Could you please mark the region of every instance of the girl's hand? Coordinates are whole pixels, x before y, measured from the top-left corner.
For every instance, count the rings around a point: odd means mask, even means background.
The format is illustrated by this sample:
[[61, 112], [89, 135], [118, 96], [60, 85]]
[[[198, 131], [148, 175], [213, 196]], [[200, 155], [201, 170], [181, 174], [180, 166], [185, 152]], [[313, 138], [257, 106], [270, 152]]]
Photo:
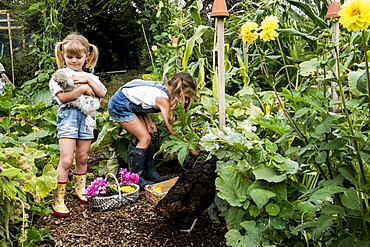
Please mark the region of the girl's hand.
[[190, 154], [195, 155], [193, 156], [198, 156], [200, 154], [200, 150], [198, 149], [195, 150], [189, 149]]
[[88, 84], [90, 79], [89, 77], [85, 76], [72, 75], [71, 78], [74, 82], [76, 84]]
[[93, 97], [95, 96], [95, 94], [93, 90], [89, 85], [86, 84], [79, 87], [80, 88], [82, 87], [83, 88], [82, 91], [83, 89], [83, 94]]
[[157, 130], [156, 125], [152, 122], [147, 125], [147, 129], [150, 134], [153, 134], [157, 132]]

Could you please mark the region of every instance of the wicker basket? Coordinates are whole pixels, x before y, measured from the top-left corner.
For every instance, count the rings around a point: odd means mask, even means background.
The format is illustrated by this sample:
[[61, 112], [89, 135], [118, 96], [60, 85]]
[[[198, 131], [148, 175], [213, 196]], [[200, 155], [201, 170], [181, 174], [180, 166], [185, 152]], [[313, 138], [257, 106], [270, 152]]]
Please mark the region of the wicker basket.
[[135, 191], [128, 193], [121, 193], [120, 186], [118, 181], [114, 174], [110, 173], [108, 173], [105, 178], [105, 182], [106, 181], [109, 175], [113, 177], [116, 183], [118, 190], [118, 195], [108, 196], [107, 197], [101, 196], [88, 197], [88, 202], [92, 209], [96, 211], [105, 211], [121, 207], [122, 205], [129, 204], [134, 202], [138, 199], [140, 187], [136, 184], [127, 184], [135, 188]]

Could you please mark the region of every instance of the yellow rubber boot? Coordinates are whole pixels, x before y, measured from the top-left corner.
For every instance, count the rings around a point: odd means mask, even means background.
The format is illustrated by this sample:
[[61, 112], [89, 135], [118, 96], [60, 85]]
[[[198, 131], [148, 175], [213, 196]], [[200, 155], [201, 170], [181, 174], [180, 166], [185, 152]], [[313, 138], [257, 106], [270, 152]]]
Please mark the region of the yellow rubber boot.
[[64, 202], [64, 199], [66, 191], [66, 182], [58, 182], [58, 184], [56, 190], [54, 191], [54, 195], [52, 207], [53, 212], [55, 216], [64, 217], [71, 215], [69, 210], [66, 206]]
[[75, 196], [80, 202], [85, 204], [88, 203], [87, 199], [84, 194], [85, 194], [86, 180], [86, 173], [81, 174], [73, 173], [73, 181], [75, 193], [76, 193]]

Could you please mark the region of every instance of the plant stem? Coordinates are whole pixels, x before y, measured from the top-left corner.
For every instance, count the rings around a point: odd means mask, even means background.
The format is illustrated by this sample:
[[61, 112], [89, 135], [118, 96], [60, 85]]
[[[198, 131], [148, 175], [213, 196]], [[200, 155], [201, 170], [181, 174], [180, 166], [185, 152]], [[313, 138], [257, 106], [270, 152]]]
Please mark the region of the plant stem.
[[298, 109], [296, 103], [295, 98], [294, 100], [294, 95], [292, 91], [291, 84], [291, 82], [287, 67], [288, 67], [285, 60], [285, 56], [282, 50], [281, 44], [279, 39], [277, 36], [277, 41], [282, 58], [286, 74], [288, 82], [288, 87], [291, 94], [293, 103], [296, 109]]
[[368, 94], [368, 99], [369, 115], [370, 113], [370, 82], [369, 67], [368, 63], [367, 48], [367, 44], [364, 30], [362, 33], [364, 49], [365, 63], [366, 70], [365, 70], [367, 82]]

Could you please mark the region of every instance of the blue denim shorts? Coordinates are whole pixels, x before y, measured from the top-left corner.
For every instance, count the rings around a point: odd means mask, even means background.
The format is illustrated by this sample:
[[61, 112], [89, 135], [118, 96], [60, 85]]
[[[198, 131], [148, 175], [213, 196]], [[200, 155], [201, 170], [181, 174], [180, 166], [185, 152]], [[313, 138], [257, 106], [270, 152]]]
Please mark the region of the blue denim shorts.
[[93, 127], [87, 128], [85, 124], [86, 115], [76, 108], [70, 108], [64, 110], [58, 114], [58, 119], [57, 123], [58, 129], [58, 138], [62, 138], [83, 139], [94, 139], [94, 132], [93, 134], [94, 129]]
[[146, 109], [142, 108], [142, 106], [132, 103], [122, 92], [122, 86], [113, 96], [110, 100], [108, 106], [108, 111], [110, 115], [110, 120], [118, 122], [126, 122], [131, 121], [137, 118], [137, 114], [150, 113], [157, 113], [161, 111], [158, 109], [152, 108]]
[[131, 121], [139, 117], [135, 114], [132, 108], [133, 104], [122, 92], [122, 88], [120, 88], [112, 97], [109, 102], [108, 107], [108, 111], [110, 116], [110, 120], [118, 122], [126, 122]]

